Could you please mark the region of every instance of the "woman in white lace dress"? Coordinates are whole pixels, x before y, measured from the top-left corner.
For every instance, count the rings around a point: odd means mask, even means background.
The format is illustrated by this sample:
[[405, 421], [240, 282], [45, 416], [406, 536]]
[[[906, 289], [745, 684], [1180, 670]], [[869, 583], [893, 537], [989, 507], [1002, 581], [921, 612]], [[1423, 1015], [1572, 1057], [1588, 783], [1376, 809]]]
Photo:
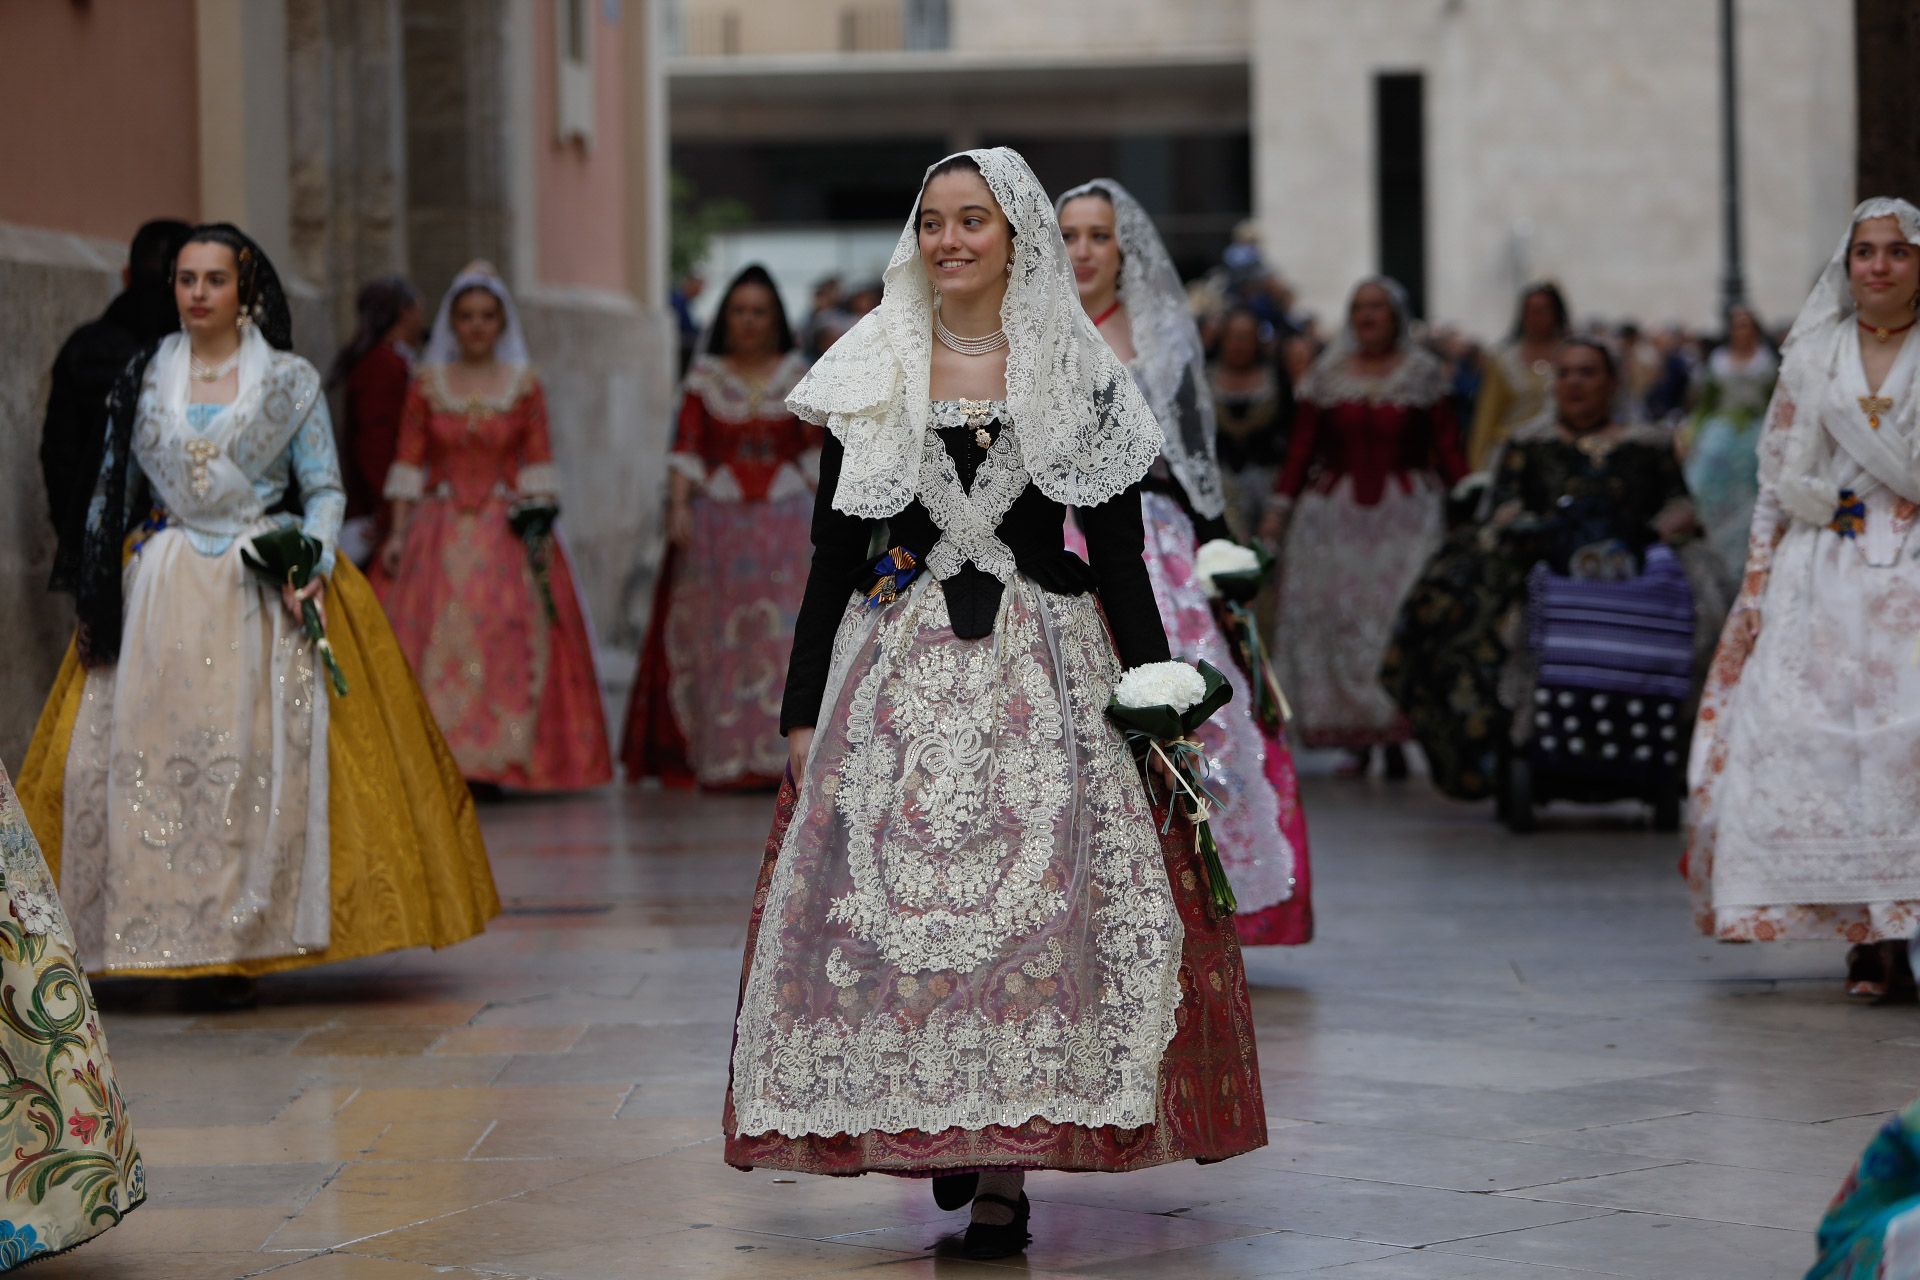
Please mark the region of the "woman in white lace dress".
[[1216, 457], [1214, 403], [1207, 381], [1204, 351], [1177, 271], [1145, 208], [1121, 184], [1103, 177], [1064, 193], [1055, 204], [1083, 306], [1113, 350], [1126, 363], [1164, 431], [1162, 454], [1143, 485], [1147, 570], [1170, 643], [1179, 658], [1212, 663], [1236, 685], [1233, 705], [1195, 734], [1207, 754], [1213, 790], [1223, 803], [1212, 820], [1225, 866], [1239, 902], [1238, 927], [1243, 944], [1301, 945], [1312, 938], [1306, 832], [1294, 762], [1282, 729], [1266, 733], [1258, 722], [1246, 672], [1239, 671], [1197, 568], [1197, 548], [1209, 541], [1230, 539], [1221, 469]]
[[1904, 946], [1920, 922], [1920, 544], [1913, 536], [1920, 500], [1920, 348], [1913, 329], [1920, 292], [1920, 210], [1903, 200], [1880, 198], [1862, 203], [1790, 334], [1760, 447], [1760, 479], [1742, 591], [1728, 620], [1703, 700], [1691, 761], [1692, 815], [1686, 867], [1700, 929], [1722, 941], [1839, 940], [1850, 942], [1848, 990], [1862, 997], [1912, 998], [1913, 982]]
[[[792, 752], [751, 925], [726, 1121], [726, 1159], [740, 1167], [932, 1177], [942, 1208], [974, 1204], [966, 1251], [991, 1258], [1024, 1248], [1028, 1214], [1023, 1169], [1121, 1170], [1192, 1158], [1225, 1159], [1266, 1141], [1245, 980], [1231, 921], [1211, 915], [1190, 829], [1165, 826], [1126, 743], [1104, 714], [1122, 667], [1167, 660], [1168, 648], [1144, 565], [1139, 483], [1162, 451], [1162, 428], [1080, 306], [1050, 200], [1014, 151], [963, 152], [932, 167], [888, 268], [882, 304], [835, 345], [788, 399], [797, 415], [828, 427], [813, 527], [814, 553], [782, 710]], [[1090, 563], [1063, 549], [1063, 523], [1070, 508], [1085, 534]], [[890, 549], [876, 564], [868, 547], [882, 521]]]

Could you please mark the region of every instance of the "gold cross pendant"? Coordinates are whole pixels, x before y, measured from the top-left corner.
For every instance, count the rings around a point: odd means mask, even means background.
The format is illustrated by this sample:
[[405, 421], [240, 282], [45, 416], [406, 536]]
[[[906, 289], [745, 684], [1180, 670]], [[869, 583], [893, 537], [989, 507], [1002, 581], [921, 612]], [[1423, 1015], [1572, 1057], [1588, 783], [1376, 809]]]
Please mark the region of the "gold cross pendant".
[[1859, 407], [1867, 416], [1870, 429], [1877, 430], [1881, 427], [1880, 415], [1891, 411], [1894, 402], [1888, 397], [1864, 396], [1858, 398]]

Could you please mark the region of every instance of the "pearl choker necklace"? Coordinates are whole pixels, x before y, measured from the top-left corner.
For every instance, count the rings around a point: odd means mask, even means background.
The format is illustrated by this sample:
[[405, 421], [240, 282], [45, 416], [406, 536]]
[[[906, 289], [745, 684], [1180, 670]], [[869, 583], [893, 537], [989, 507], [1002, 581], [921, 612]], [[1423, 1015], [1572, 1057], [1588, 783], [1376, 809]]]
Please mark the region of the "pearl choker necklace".
[[206, 365], [199, 357], [190, 355], [190, 371], [195, 379], [205, 382], [216, 382], [225, 377], [236, 368], [241, 356], [240, 350], [236, 349], [228, 358], [215, 365]]
[[933, 315], [933, 326], [936, 337], [944, 345], [960, 354], [971, 356], [981, 356], [990, 354], [1007, 346], [1008, 341], [1003, 328], [998, 328], [988, 335], [978, 338], [962, 338], [952, 333], [944, 324], [937, 309]]

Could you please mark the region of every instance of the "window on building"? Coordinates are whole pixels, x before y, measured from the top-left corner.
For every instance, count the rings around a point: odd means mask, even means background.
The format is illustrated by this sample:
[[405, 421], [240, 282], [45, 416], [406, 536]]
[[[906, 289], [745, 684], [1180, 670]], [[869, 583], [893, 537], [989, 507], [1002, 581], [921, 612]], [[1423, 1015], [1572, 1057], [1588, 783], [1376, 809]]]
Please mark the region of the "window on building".
[[1424, 76], [1418, 73], [1388, 73], [1375, 77], [1375, 175], [1379, 269], [1405, 286], [1414, 315], [1424, 315], [1426, 308], [1426, 248], [1427, 234], [1425, 162]]
[[557, 135], [562, 145], [576, 141], [590, 147], [594, 137], [594, 84], [593, 55], [595, 12], [594, 0], [556, 0], [554, 7], [556, 64], [555, 71]]

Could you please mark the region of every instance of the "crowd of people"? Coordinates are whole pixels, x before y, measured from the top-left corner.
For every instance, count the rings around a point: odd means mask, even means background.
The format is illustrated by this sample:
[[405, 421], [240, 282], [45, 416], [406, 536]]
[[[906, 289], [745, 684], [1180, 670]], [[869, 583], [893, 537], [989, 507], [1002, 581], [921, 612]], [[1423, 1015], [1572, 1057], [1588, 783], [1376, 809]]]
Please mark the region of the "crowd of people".
[[1242, 945], [1304, 945], [1314, 934], [1309, 847], [1293, 745], [1345, 751], [1344, 775], [1412, 773], [1527, 830], [1541, 801], [1640, 798], [1685, 840], [1698, 926], [1717, 940], [1849, 942], [1847, 992], [1886, 1003], [1916, 998], [1907, 945], [1920, 925], [1915, 558], [1905, 546], [1920, 509], [1914, 308], [1920, 297], [1920, 211], [1900, 200], [1864, 203], [1785, 341], [1740, 307], [1715, 341], [1579, 323], [1554, 283], [1524, 288], [1509, 335], [1490, 349], [1418, 321], [1394, 279], [1359, 280], [1330, 336], [1298, 307], [1244, 232], [1205, 281], [1183, 283], [1145, 207], [1108, 177], [1052, 194], [1004, 147], [952, 155], [929, 168], [882, 281], [848, 295], [826, 281], [798, 327], [760, 265], [728, 281], [687, 350], [663, 511], [668, 547], [616, 754], [609, 739], [589, 623], [567, 559], [547, 400], [508, 288], [485, 261], [461, 270], [430, 319], [405, 280], [374, 280], [357, 297], [358, 326], [325, 377], [292, 351], [291, 313], [272, 262], [238, 227], [153, 222], [132, 243], [125, 294], [66, 344], [56, 365], [41, 454], [58, 549], [52, 587], [74, 596], [80, 622], [14, 791], [0, 773], [8, 909], [0, 949], [9, 986], [57, 991], [70, 1062], [9, 1054], [16, 1086], [105, 1128], [83, 1215], [69, 1202], [79, 1174], [42, 1181], [15, 1217], [60, 1249], [104, 1227], [144, 1197], [144, 1175], [81, 973], [186, 981], [209, 1004], [244, 1004], [258, 974], [474, 936], [499, 909], [473, 796], [593, 788], [628, 779], [778, 794], [744, 959], [726, 1112], [726, 1158], [737, 1167], [926, 1177], [941, 1208], [970, 1208], [969, 1254], [1002, 1258], [1028, 1243], [1027, 1169], [1118, 1170], [1239, 1155], [1266, 1141]]

